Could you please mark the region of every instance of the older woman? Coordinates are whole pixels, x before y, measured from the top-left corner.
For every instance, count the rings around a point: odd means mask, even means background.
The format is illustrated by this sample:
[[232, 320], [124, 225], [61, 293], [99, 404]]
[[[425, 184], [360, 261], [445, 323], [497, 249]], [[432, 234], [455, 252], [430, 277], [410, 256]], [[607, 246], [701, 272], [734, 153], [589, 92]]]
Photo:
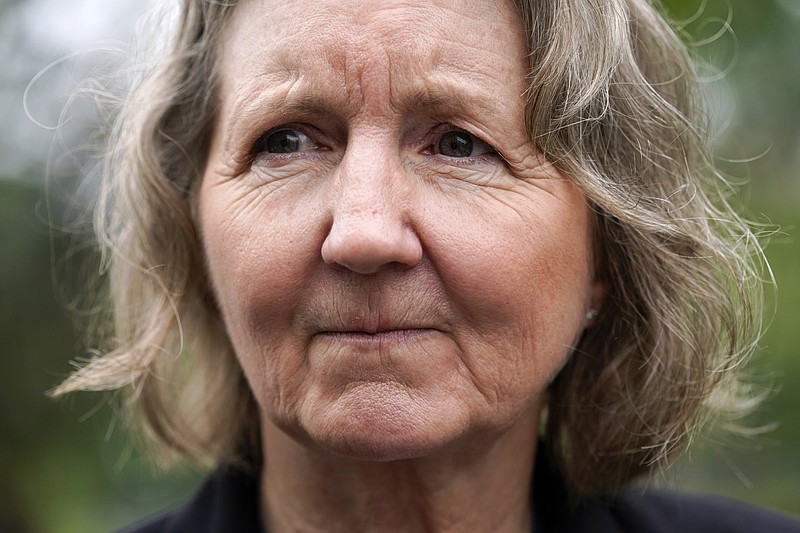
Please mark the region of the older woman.
[[[107, 249], [114, 321], [109, 352], [77, 372], [59, 390], [122, 388], [163, 450], [217, 465], [217, 472], [191, 503], [141, 528], [146, 531], [690, 531], [735, 526], [797, 531], [797, 523], [723, 502], [705, 502], [659, 493], [642, 496], [618, 492], [626, 483], [671, 459], [705, 415], [736, 403], [729, 372], [751, 348], [757, 306], [753, 306], [755, 240], [718, 194], [723, 186], [705, 162], [690, 65], [678, 40], [645, 0], [333, 2], [187, 0], [170, 50], [134, 89], [119, 115], [105, 169], [106, 182], [96, 224]], [[604, 504], [596, 497], [619, 493]]]

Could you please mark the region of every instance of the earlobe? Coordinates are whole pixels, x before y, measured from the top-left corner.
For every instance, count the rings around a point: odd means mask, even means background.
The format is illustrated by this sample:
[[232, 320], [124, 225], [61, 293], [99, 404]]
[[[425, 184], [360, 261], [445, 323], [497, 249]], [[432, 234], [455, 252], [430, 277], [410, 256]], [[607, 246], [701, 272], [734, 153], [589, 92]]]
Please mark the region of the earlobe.
[[605, 300], [607, 291], [605, 282], [600, 280], [594, 280], [592, 284], [589, 301], [585, 316], [585, 327], [588, 328], [594, 325], [599, 315]]

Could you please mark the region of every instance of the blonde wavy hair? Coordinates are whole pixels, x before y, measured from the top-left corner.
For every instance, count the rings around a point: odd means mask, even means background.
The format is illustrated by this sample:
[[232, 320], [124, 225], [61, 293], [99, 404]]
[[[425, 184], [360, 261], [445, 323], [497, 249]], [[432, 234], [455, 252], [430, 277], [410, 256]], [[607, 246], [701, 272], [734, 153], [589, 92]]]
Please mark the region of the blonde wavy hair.
[[[753, 232], [728, 204], [732, 191], [710, 163], [697, 78], [686, 49], [657, 8], [645, 0], [513, 0], [529, 39], [530, 65], [526, 123], [534, 144], [581, 188], [594, 211], [596, 273], [606, 282], [607, 296], [593, 327], [588, 329], [566, 365], [550, 387], [545, 435], [547, 449], [574, 496], [615, 491], [636, 477], [669, 463], [709, 418], [734, 413], [748, 399], [734, 372], [752, 351], [760, 329], [763, 256]], [[169, 46], [132, 86], [115, 116], [104, 155], [101, 192], [94, 225], [102, 252], [110, 319], [102, 324], [102, 355], [89, 360], [53, 392], [57, 395], [79, 390], [119, 390], [163, 454], [183, 456], [211, 465], [260, 449], [258, 409], [225, 333], [208, 281], [193, 213], [194, 196], [201, 178], [218, 109], [216, 56], [235, 0], [184, 0]]]

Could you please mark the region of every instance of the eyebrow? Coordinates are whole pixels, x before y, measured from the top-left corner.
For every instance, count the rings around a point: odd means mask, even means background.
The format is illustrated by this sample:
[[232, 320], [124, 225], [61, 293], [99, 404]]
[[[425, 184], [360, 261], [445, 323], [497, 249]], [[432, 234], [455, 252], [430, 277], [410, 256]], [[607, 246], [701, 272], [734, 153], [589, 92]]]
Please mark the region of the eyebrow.
[[[315, 90], [315, 84], [293, 78], [265, 86], [260, 92], [255, 86], [232, 100], [230, 111], [220, 119], [227, 121], [230, 127], [226, 142], [230, 134], [237, 136], [244, 130], [265, 123], [265, 117], [279, 115], [302, 117], [329, 117], [336, 120], [346, 118], [351, 103], [330, 98], [330, 89]], [[389, 104], [393, 109], [403, 114], [454, 116], [464, 115], [500, 117], [503, 104], [480, 84], [457, 85], [437, 76], [433, 79], [423, 78]], [[248, 99], [245, 94], [256, 94]]]
[[[224, 114], [220, 114], [218, 118], [218, 125], [224, 125], [224, 134], [222, 138], [222, 144], [229, 147], [238, 145], [240, 140], [248, 137], [264, 127], [269, 117], [277, 115], [293, 115], [299, 117], [330, 115], [332, 107], [325, 99], [303, 87], [298, 90], [291, 88], [294, 84], [294, 80], [287, 80], [281, 83], [270, 84], [259, 90], [257, 86], [250, 87], [238, 94], [233, 96], [228, 103], [228, 108]], [[287, 84], [291, 84], [288, 89], [284, 90]]]
[[307, 92], [299, 95], [281, 99], [269, 99], [264, 107], [270, 114], [279, 111], [284, 114], [305, 116], [306, 115], [330, 114], [332, 107], [325, 99], [312, 93]]
[[268, 87], [258, 93], [254, 98], [238, 98], [233, 101], [228, 115], [235, 117], [234, 124], [239, 123], [238, 117], [267, 116], [277, 113], [303, 116], [330, 113], [331, 105], [323, 98], [302, 88], [298, 94], [291, 94], [292, 90], [286, 95], [275, 94], [280, 91], [279, 87]]
[[393, 106], [402, 111], [410, 113], [425, 111], [438, 111], [443, 109], [479, 107], [486, 110], [489, 106], [485, 105], [488, 99], [488, 95], [481, 95], [474, 92], [464, 95], [462, 90], [449, 89], [440, 85], [432, 85], [420, 84]]

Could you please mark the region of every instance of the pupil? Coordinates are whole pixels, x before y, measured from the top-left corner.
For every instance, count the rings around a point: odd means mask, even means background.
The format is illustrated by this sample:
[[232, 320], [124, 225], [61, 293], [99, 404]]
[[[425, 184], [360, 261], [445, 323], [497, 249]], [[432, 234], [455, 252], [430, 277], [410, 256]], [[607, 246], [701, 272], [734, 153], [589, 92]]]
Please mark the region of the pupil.
[[439, 150], [442, 155], [453, 157], [468, 157], [472, 153], [473, 147], [473, 143], [470, 135], [463, 132], [452, 131], [444, 134], [439, 141]]
[[291, 153], [299, 151], [300, 139], [298, 134], [289, 130], [283, 130], [270, 134], [267, 140], [267, 149], [269, 153]]

